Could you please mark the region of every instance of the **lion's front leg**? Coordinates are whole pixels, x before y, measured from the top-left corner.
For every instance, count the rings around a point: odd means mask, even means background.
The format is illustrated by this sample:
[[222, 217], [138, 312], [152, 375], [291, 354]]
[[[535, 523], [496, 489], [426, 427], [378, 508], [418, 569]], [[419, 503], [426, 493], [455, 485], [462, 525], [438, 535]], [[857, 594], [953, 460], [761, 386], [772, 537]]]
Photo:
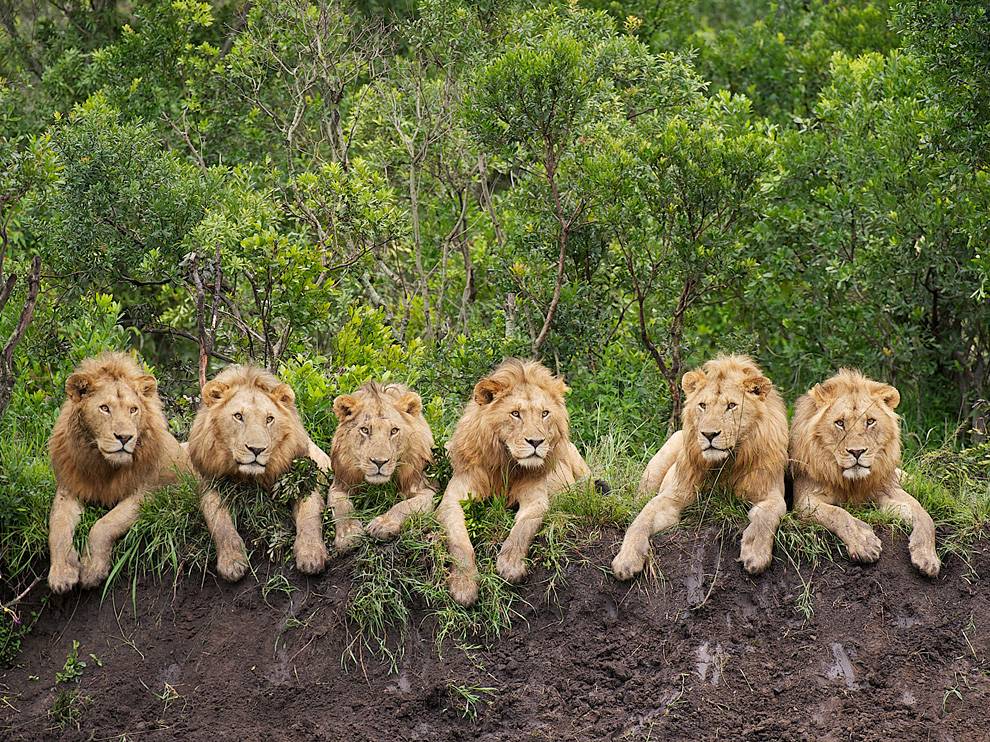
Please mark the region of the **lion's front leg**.
[[379, 539], [390, 539], [398, 535], [404, 523], [408, 518], [417, 513], [429, 513], [433, 508], [434, 491], [424, 485], [420, 485], [409, 492], [406, 497], [397, 503], [385, 513], [372, 520], [367, 527], [367, 532], [372, 536]]
[[49, 535], [50, 567], [48, 582], [52, 591], [57, 594], [68, 592], [78, 583], [80, 574], [80, 561], [77, 553], [73, 546], [73, 535], [83, 512], [83, 504], [60, 487], [57, 491], [53, 501], [49, 521]]
[[324, 570], [329, 555], [323, 539], [322, 528], [322, 515], [324, 507], [324, 499], [321, 490], [317, 487], [310, 495], [295, 504], [296, 537], [294, 543], [294, 552], [297, 569], [304, 574], [315, 574]]
[[649, 501], [630, 526], [625, 535], [619, 552], [612, 562], [612, 572], [618, 580], [628, 580], [641, 572], [645, 564], [650, 545], [650, 539], [653, 534], [679, 524], [682, 510], [696, 498], [695, 486], [682, 478], [676, 462], [668, 471], [660, 487], [659, 493]]
[[856, 518], [843, 508], [826, 502], [818, 486], [812, 481], [806, 478], [797, 478], [794, 483], [795, 511], [800, 518], [821, 525], [841, 539], [845, 545], [850, 558], [855, 561], [869, 563], [875, 562], [879, 559], [882, 549], [882, 543], [868, 524]]
[[353, 516], [354, 510], [347, 488], [342, 484], [335, 480], [329, 491], [329, 505], [332, 512], [335, 528], [334, 547], [341, 552], [346, 552], [356, 547], [364, 531], [359, 520]]
[[889, 491], [882, 493], [877, 500], [880, 508], [912, 525], [912, 531], [909, 540], [909, 551], [912, 563], [924, 574], [930, 577], [935, 577], [939, 574], [941, 563], [935, 548], [935, 526], [931, 517], [916, 499], [897, 485]]
[[783, 471], [777, 476], [772, 477], [762, 476], [736, 486], [736, 495], [756, 504], [748, 512], [749, 523], [742, 535], [739, 560], [749, 574], [760, 574], [771, 564], [774, 540], [781, 519], [786, 512]]
[[229, 512], [224, 505], [218, 492], [210, 487], [201, 497], [201, 509], [217, 550], [217, 571], [224, 580], [237, 583], [245, 574], [249, 566], [244, 543], [236, 530]]
[[543, 481], [516, 486], [510, 495], [519, 503], [519, 508], [512, 528], [500, 551], [497, 561], [497, 571], [502, 578], [511, 583], [516, 583], [522, 580], [526, 575], [525, 559], [531, 544], [542, 525], [546, 513], [549, 508], [549, 495]]
[[461, 501], [468, 497], [470, 484], [468, 477], [455, 475], [450, 481], [437, 510], [437, 517], [446, 534], [448, 550], [451, 558], [451, 571], [448, 581], [450, 592], [455, 601], [465, 606], [471, 606], [477, 601], [479, 589], [475, 553], [466, 527], [465, 516]]
[[109, 573], [113, 546], [120, 537], [124, 535], [137, 520], [140, 513], [140, 506], [146, 493], [142, 492], [124, 499], [95, 523], [90, 531], [84, 556], [81, 563], [80, 580], [83, 587], [92, 588], [102, 583]]

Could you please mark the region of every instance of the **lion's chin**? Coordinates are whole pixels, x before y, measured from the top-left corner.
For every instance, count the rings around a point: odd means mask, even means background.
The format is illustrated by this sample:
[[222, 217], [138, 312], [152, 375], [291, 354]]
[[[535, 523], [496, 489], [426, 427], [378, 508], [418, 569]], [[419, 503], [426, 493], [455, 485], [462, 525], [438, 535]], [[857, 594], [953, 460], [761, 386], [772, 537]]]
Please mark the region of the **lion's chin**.
[[261, 476], [265, 471], [265, 466], [256, 462], [252, 462], [247, 464], [239, 464], [238, 469], [242, 475], [253, 476]]
[[133, 461], [133, 454], [124, 450], [120, 450], [111, 453], [101, 452], [105, 460], [112, 466], [116, 467], [129, 466]]
[[871, 472], [870, 468], [860, 465], [854, 465], [854, 466], [843, 469], [843, 477], [850, 480], [856, 480], [865, 478], [869, 476]]
[[370, 484], [374, 485], [387, 483], [391, 479], [391, 475], [387, 475], [379, 473], [374, 474], [365, 474], [365, 481]]
[[532, 469], [537, 469], [542, 467], [545, 463], [545, 459], [537, 455], [533, 455], [523, 458], [516, 458], [516, 463], [523, 468]]
[[724, 449], [709, 448], [702, 451], [702, 456], [706, 462], [716, 464], [725, 461], [729, 455], [729, 451]]

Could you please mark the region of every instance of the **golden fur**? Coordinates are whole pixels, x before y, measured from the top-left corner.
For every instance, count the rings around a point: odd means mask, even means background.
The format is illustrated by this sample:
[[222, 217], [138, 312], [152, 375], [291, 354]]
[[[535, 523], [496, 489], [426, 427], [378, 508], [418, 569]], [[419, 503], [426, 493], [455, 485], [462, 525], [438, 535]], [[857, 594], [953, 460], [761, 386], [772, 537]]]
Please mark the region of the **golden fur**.
[[367, 527], [368, 533], [378, 538], [388, 538], [397, 534], [407, 517], [417, 512], [429, 512], [432, 508], [435, 489], [425, 476], [425, 469], [432, 461], [433, 435], [422, 411], [421, 397], [403, 384], [369, 382], [352, 394], [339, 395], [334, 402], [334, 411], [340, 421], [331, 443], [331, 459], [334, 476], [331, 498], [341, 506], [350, 508], [350, 491], [362, 483], [382, 484], [395, 479], [403, 499], [386, 513], [374, 519]]
[[587, 465], [569, 438], [569, 419], [563, 395], [568, 391], [566, 384], [538, 362], [508, 359], [478, 383], [448, 445], [453, 474], [438, 509], [438, 517], [447, 534], [448, 546], [454, 561], [449, 583], [453, 598], [466, 606], [477, 600], [478, 579], [474, 553], [466, 528], [462, 501], [469, 498], [482, 500], [505, 491], [511, 504], [520, 506], [513, 528], [503, 545], [497, 563], [498, 573], [509, 582], [517, 582], [526, 575], [524, 559], [555, 493], [590, 474]]
[[882, 544], [869, 525], [853, 517], [839, 506], [873, 503], [914, 525], [909, 545], [912, 563], [930, 577], [938, 574], [940, 563], [935, 551], [934, 524], [920, 504], [900, 486], [899, 466], [901, 457], [899, 420], [895, 411], [901, 397], [894, 386], [871, 380], [856, 370], [842, 369], [833, 377], [815, 386], [796, 402], [790, 440], [790, 453], [795, 495], [795, 510], [803, 517], [823, 525], [842, 539], [851, 558], [869, 563], [879, 558]]
[[[191, 429], [188, 448], [190, 459], [203, 481], [201, 506], [218, 551], [217, 570], [229, 582], [243, 577], [248, 565], [244, 544], [234, 527], [228, 511], [214, 487], [214, 481], [221, 479], [256, 483], [267, 490], [290, 468], [294, 459], [308, 455], [324, 471], [329, 470], [329, 458], [310, 439], [299, 418], [292, 389], [266, 370], [247, 365], [228, 367], [204, 386], [201, 405]], [[311, 494], [296, 504], [296, 538], [294, 547], [297, 568], [304, 573], [318, 573], [325, 567], [327, 553], [322, 536], [323, 497], [318, 486]]]
[[682, 510], [696, 499], [700, 486], [715, 477], [734, 491], [737, 496], [754, 505], [749, 512], [750, 523], [743, 533], [740, 560], [749, 573], [760, 573], [771, 563], [773, 538], [785, 510], [784, 481], [787, 459], [787, 426], [785, 406], [778, 392], [751, 357], [725, 354], [709, 361], [700, 369], [685, 373], [681, 384], [686, 395], [681, 430], [674, 433], [648, 464], [640, 483], [640, 494], [657, 493], [633, 522], [611, 567], [618, 579], [629, 579], [643, 570], [652, 534], [678, 524]]
[[[51, 511], [49, 536], [51, 559], [49, 583], [54, 592], [66, 592], [79, 581], [91, 588], [106, 579], [113, 544], [136, 520], [140, 501], [148, 492], [176, 481], [178, 472], [190, 470], [188, 460], [176, 439], [169, 433], [154, 377], [143, 372], [134, 359], [123, 353], [107, 353], [83, 361], [66, 382], [66, 397], [48, 445], [58, 490]], [[94, 525], [81, 563], [72, 545], [72, 536], [86, 502], [114, 508]]]

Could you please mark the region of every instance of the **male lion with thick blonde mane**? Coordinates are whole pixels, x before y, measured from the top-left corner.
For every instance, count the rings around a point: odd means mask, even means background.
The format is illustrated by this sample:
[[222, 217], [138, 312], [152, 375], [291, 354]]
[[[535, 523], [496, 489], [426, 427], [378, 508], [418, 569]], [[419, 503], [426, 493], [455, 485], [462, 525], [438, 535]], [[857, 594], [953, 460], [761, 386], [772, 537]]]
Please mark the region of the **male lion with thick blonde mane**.
[[413, 514], [432, 510], [435, 488], [425, 476], [425, 467], [432, 462], [433, 435], [422, 413], [422, 401], [419, 395], [402, 384], [368, 382], [354, 393], [337, 396], [333, 405], [339, 424], [331, 443], [331, 458], [334, 480], [329, 494], [336, 513], [350, 513], [354, 510], [350, 500], [350, 492], [363, 482], [374, 485], [383, 484], [395, 479], [402, 499], [389, 510], [371, 521], [366, 529], [369, 534], [380, 539], [391, 538], [398, 534], [404, 522]]
[[[107, 353], [84, 360], [66, 380], [66, 398], [48, 444], [57, 487], [49, 522], [50, 568], [48, 582], [54, 593], [64, 593], [79, 583], [88, 588], [97, 586], [108, 576], [113, 545], [137, 520], [142, 500], [149, 492], [175, 482], [181, 472], [191, 472], [188, 457], [168, 430], [154, 376], [144, 373], [133, 358], [123, 353]], [[74, 531], [88, 502], [112, 508], [92, 526], [82, 560], [73, 547]]]
[[479, 381], [448, 445], [453, 474], [437, 510], [438, 518], [445, 530], [453, 563], [448, 582], [453, 598], [462, 605], [471, 606], [478, 597], [478, 575], [474, 552], [466, 526], [462, 501], [469, 499], [483, 500], [506, 491], [510, 505], [518, 505], [518, 514], [497, 560], [497, 571], [507, 581], [517, 583], [526, 576], [525, 557], [549, 507], [551, 496], [590, 474], [588, 466], [569, 438], [569, 419], [564, 400], [567, 385], [539, 362], [507, 359], [488, 376]]
[[894, 411], [900, 402], [899, 392], [893, 386], [872, 380], [855, 370], [843, 369], [836, 375], [814, 387], [796, 402], [790, 440], [790, 453], [794, 487], [794, 508], [800, 517], [822, 525], [842, 540], [851, 559], [862, 562], [875, 562], [881, 554], [881, 542], [869, 525], [851, 515], [841, 506], [871, 503], [912, 525], [909, 548], [912, 563], [925, 575], [937, 577], [941, 565], [935, 549], [935, 527], [932, 519], [919, 502], [900, 487], [900, 440], [899, 419]]
[[[324, 473], [330, 470], [330, 458], [310, 439], [299, 418], [292, 389], [266, 370], [246, 365], [228, 367], [205, 385], [202, 394], [202, 403], [191, 428], [188, 450], [193, 464], [202, 478], [201, 509], [217, 549], [217, 572], [226, 580], [235, 582], [242, 578], [249, 566], [244, 544], [215, 485], [221, 480], [254, 483], [270, 491], [277, 479], [287, 472], [296, 458], [309, 457]], [[294, 546], [296, 566], [303, 573], [312, 574], [324, 570], [328, 555], [322, 536], [323, 497], [318, 485], [312, 493], [295, 504], [296, 536]], [[336, 543], [339, 549], [351, 545], [354, 529], [346, 527], [338, 529]]]
[[764, 571], [771, 562], [774, 537], [780, 520], [786, 511], [784, 484], [787, 459], [787, 425], [785, 405], [777, 391], [754, 361], [746, 356], [728, 355], [709, 360], [701, 369], [687, 372], [681, 380], [686, 396], [681, 429], [671, 436], [647, 466], [639, 486], [640, 494], [657, 492], [628, 528], [620, 550], [611, 566], [618, 580], [630, 579], [644, 569], [651, 535], [678, 524], [683, 509], [696, 500], [701, 484], [716, 479], [730, 487], [736, 495], [754, 506], [749, 511], [749, 524], [743, 532], [739, 560], [751, 575]]

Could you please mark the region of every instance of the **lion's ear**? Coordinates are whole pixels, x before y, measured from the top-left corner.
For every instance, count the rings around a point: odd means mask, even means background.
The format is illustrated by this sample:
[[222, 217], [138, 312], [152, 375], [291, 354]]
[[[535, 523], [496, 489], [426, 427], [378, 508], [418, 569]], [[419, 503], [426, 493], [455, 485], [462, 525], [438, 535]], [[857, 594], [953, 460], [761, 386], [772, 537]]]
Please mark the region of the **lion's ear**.
[[216, 380], [211, 380], [203, 387], [202, 398], [203, 404], [208, 407], [212, 407], [223, 401], [229, 388], [229, 384]]
[[77, 372], [70, 375], [66, 381], [65, 388], [67, 396], [77, 403], [84, 397], [92, 392], [94, 388], [94, 379], [90, 374]]
[[772, 389], [772, 384], [769, 379], [761, 375], [754, 375], [746, 378], [742, 382], [744, 391], [749, 394], [752, 394], [761, 399], [765, 399]]
[[341, 423], [346, 422], [354, 417], [358, 412], [360, 408], [360, 401], [352, 395], [346, 394], [337, 397], [334, 401], [333, 406], [334, 412], [338, 419]]
[[293, 389], [287, 384], [281, 383], [271, 391], [271, 397], [277, 402], [286, 407], [294, 406], [295, 400], [295, 395]]
[[812, 387], [808, 394], [819, 408], [827, 406], [833, 401], [834, 386], [831, 380], [827, 380]]
[[156, 378], [152, 375], [148, 374], [144, 374], [136, 380], [136, 385], [142, 396], [149, 398], [153, 397], [157, 394], [158, 386]]
[[396, 402], [396, 408], [400, 411], [412, 416], [418, 416], [422, 410], [422, 401], [420, 395], [412, 391], [407, 391]]
[[693, 370], [684, 374], [682, 378], [681, 385], [684, 392], [689, 395], [705, 383], [706, 378], [704, 372], [699, 370]]
[[473, 398], [477, 404], [483, 406], [491, 403], [506, 390], [505, 385], [490, 378], [484, 378], [477, 383], [474, 389]]
[[898, 390], [891, 385], [885, 384], [881, 384], [874, 390], [874, 396], [878, 398], [892, 410], [897, 408], [900, 402], [900, 395]]
[[566, 383], [563, 377], [558, 376], [554, 377], [555, 385], [554, 391], [562, 398], [570, 391], [570, 387]]

